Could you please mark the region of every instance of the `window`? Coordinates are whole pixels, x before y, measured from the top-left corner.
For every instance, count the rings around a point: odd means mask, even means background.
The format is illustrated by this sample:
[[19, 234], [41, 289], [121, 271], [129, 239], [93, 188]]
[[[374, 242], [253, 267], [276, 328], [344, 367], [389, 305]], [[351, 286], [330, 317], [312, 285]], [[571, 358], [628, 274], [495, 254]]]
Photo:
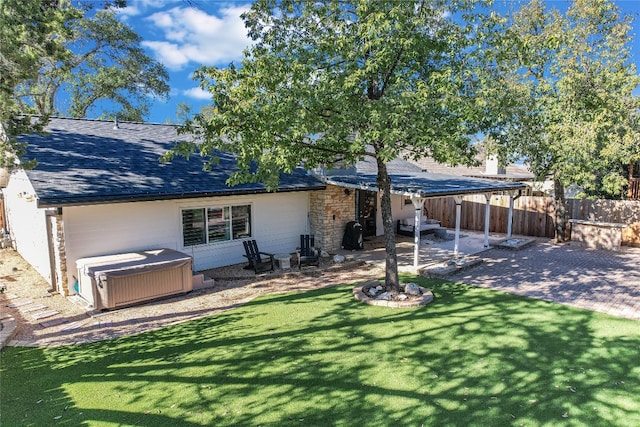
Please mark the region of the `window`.
[[182, 211], [183, 237], [183, 245], [186, 247], [205, 243], [205, 232], [204, 213], [204, 209], [191, 209]]
[[251, 225], [250, 214], [251, 210], [249, 205], [245, 205], [243, 206], [233, 206], [231, 210], [232, 210], [232, 221], [233, 239], [245, 238], [246, 237], [251, 237], [251, 230], [250, 223]]
[[207, 208], [208, 228], [208, 235], [210, 243], [214, 242], [230, 240], [230, 236], [229, 232], [230, 226], [229, 207], [222, 208]]
[[183, 242], [183, 247], [226, 241], [251, 237], [251, 205], [241, 205], [239, 206], [231, 206], [204, 208], [186, 209], [182, 210], [182, 220]]

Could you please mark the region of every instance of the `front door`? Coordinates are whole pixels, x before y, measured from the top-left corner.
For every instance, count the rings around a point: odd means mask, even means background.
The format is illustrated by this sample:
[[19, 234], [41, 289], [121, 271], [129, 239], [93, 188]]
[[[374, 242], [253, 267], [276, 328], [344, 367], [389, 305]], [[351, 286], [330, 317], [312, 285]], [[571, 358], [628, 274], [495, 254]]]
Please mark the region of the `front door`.
[[356, 216], [363, 229], [363, 237], [372, 236], [376, 236], [376, 217], [377, 193], [363, 190], [357, 190], [356, 197]]

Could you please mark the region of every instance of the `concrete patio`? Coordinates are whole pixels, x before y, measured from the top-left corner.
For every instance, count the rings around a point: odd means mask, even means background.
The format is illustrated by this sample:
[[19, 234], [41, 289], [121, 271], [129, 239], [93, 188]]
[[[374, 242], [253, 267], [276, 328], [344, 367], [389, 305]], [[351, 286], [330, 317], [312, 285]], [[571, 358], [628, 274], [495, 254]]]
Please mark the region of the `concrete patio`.
[[[396, 235], [396, 243], [399, 271], [409, 273], [416, 274], [429, 267], [454, 259], [454, 249], [453, 230], [449, 230], [448, 235], [452, 238], [446, 240], [437, 238], [432, 234], [421, 237], [420, 241], [418, 269], [414, 267], [414, 238], [400, 235]], [[462, 229], [459, 244], [459, 257], [475, 259], [483, 252], [492, 248], [492, 246], [507, 239], [505, 234], [489, 233], [489, 247], [484, 247], [484, 233]], [[339, 250], [336, 254], [343, 255], [348, 260], [354, 260], [363, 261], [384, 268], [385, 262], [384, 236], [366, 238], [364, 244], [364, 250], [360, 251]], [[526, 237], [528, 239], [533, 239], [539, 241], [549, 241], [545, 238], [541, 239]]]

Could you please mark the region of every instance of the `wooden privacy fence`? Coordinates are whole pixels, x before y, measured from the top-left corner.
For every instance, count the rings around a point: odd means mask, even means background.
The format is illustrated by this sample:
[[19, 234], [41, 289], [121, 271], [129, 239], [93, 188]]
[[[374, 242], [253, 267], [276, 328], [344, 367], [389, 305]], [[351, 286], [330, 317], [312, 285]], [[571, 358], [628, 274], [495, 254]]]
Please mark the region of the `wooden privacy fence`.
[[[554, 233], [553, 217], [554, 207], [552, 198], [524, 196], [514, 200], [513, 234], [543, 237], [553, 237]], [[461, 209], [461, 228], [471, 230], [484, 230], [485, 222], [485, 213], [486, 199], [484, 195], [468, 195], [464, 197]], [[455, 203], [452, 197], [447, 198], [427, 199], [424, 204], [429, 218], [440, 220], [442, 227], [455, 228]], [[509, 196], [492, 196], [491, 201], [489, 231], [506, 234], [508, 224]]]
[[[569, 199], [567, 203], [568, 218], [606, 222], [624, 223], [628, 225], [623, 232], [622, 243], [626, 245], [640, 245], [640, 201], [595, 200]], [[514, 201], [512, 234], [541, 237], [554, 237], [554, 216], [555, 208], [553, 198], [546, 197], [522, 196]], [[464, 196], [461, 208], [461, 229], [484, 231], [486, 198], [484, 194]], [[442, 227], [455, 228], [455, 203], [452, 197], [428, 199], [424, 203], [429, 218], [440, 220]], [[499, 233], [506, 233], [508, 224], [509, 202], [509, 196], [495, 196], [491, 196], [489, 231]]]

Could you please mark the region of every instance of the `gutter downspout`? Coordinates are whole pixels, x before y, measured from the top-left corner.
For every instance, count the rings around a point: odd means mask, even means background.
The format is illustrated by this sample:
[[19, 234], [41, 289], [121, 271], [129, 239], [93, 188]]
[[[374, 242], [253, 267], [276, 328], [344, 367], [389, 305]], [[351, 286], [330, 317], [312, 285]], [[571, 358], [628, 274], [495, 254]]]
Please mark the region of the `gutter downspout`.
[[453, 196], [456, 207], [455, 233], [454, 242], [454, 257], [458, 258], [459, 254], [459, 243], [460, 237], [461, 215], [461, 205], [463, 201], [463, 196], [459, 195]]

